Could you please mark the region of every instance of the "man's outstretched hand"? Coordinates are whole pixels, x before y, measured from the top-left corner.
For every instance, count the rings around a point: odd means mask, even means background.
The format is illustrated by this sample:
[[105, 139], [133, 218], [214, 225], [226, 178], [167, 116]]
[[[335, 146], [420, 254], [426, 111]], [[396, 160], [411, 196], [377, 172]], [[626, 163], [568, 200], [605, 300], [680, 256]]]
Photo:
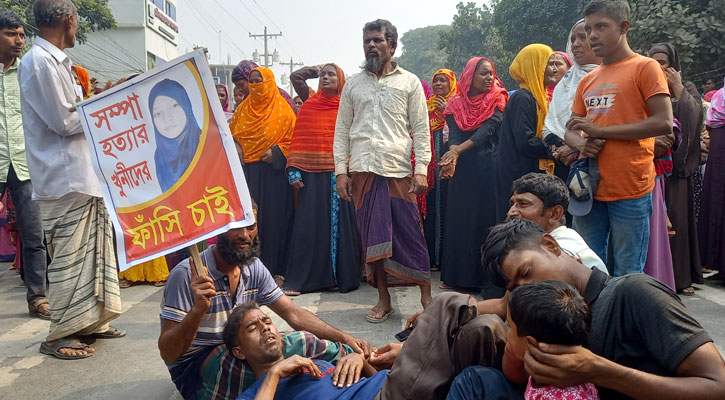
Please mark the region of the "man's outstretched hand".
[[373, 351], [368, 361], [373, 367], [379, 370], [386, 369], [390, 369], [402, 349], [403, 345], [399, 343], [389, 343]]
[[355, 353], [363, 355], [366, 359], [370, 356], [372, 348], [369, 342], [365, 340], [361, 339], [348, 335], [347, 339], [343, 343], [351, 347]]
[[408, 329], [414, 326], [417, 319], [422, 313], [424, 311], [419, 311], [415, 313], [415, 314], [408, 318], [405, 327], [405, 329]]

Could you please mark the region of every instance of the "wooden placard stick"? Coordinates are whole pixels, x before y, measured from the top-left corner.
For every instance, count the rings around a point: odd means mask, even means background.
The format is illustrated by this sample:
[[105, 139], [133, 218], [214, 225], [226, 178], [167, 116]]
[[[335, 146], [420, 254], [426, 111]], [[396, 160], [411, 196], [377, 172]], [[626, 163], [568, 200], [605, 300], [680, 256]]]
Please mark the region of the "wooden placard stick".
[[206, 270], [201, 258], [198, 248], [196, 244], [191, 244], [188, 248], [191, 258], [195, 267], [196, 275], [199, 276], [206, 276]]

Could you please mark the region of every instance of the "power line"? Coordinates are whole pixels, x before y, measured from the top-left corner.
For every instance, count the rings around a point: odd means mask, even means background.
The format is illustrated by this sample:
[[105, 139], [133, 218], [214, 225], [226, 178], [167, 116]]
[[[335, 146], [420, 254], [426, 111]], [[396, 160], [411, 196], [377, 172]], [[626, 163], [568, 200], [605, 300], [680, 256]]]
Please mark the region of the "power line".
[[[194, 4], [192, 0], [191, 7], [196, 11], [195, 16], [198, 21], [208, 29], [206, 30], [216, 36], [221, 34], [225, 36], [225, 41], [231, 44], [244, 58], [245, 52], [237, 46], [234, 39], [228, 34], [223, 30], [212, 32], [209, 27], [215, 25], [210, 22], [213, 18], [209, 16], [203, 6]], [[224, 64], [223, 54], [219, 54], [219, 60], [220, 64]], [[244, 26], [239, 23], [238, 24], [244, 28]], [[225, 8], [224, 10], [226, 13], [227, 11]], [[204, 21], [200, 20], [204, 18]]]
[[[264, 15], [271, 23], [273, 27], [274, 27], [281, 32], [282, 30], [274, 21], [265, 11], [259, 3], [255, 0], [253, 0], [253, 1], [261, 11]], [[292, 44], [287, 38], [286, 36], [282, 36], [283, 40], [290, 46], [290, 49], [294, 55], [298, 58], [303, 58], [296, 51], [294, 46]]]
[[225, 12], [225, 14], [229, 16], [231, 20], [237, 24], [244, 30], [248, 32], [252, 31], [240, 23], [237, 19], [231, 17], [233, 14], [226, 9], [226, 7], [225, 7], [216, 0], [213, 1]]
[[257, 17], [255, 13], [241, 0], [238, 1], [242, 4], [242, 5], [249, 13], [253, 17], [261, 24], [264, 26], [266, 24], [258, 17]]

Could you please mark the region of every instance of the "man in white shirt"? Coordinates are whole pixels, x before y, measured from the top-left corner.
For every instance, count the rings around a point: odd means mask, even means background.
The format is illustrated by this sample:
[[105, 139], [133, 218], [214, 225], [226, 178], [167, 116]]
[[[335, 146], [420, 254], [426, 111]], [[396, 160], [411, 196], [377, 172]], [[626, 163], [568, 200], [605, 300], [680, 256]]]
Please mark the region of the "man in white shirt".
[[[421, 302], [424, 307], [430, 302], [430, 263], [418, 213], [416, 195], [424, 193], [427, 189], [426, 174], [431, 157], [430, 136], [425, 95], [419, 80], [416, 76], [404, 70], [391, 60], [397, 46], [397, 29], [387, 20], [376, 20], [365, 25], [363, 29], [363, 45], [366, 61], [361, 72], [348, 79], [341, 95], [334, 140], [334, 156], [337, 191], [344, 200], [354, 202], [357, 213], [357, 223], [366, 264], [366, 273], [370, 284], [378, 288], [378, 302], [367, 315], [367, 320], [374, 323], [386, 320], [393, 310], [387, 286], [419, 285], [421, 289]], [[416, 163], [414, 172], [411, 161], [411, 152], [415, 154]]]
[[18, 74], [29, 171], [33, 184], [32, 198], [38, 202], [49, 251], [52, 261], [48, 268], [48, 297], [51, 313], [50, 333], [40, 347], [40, 352], [64, 359], [75, 359], [90, 357], [95, 350], [76, 337], [83, 336], [106, 339], [123, 337], [126, 333], [109, 326], [109, 322], [119, 316], [121, 311], [116, 260], [112, 240], [112, 225], [104, 205], [99, 185], [92, 168], [89, 151], [77, 112], [71, 110], [82, 97], [81, 89], [74, 82], [71, 72], [72, 63], [63, 50], [74, 46], [78, 23], [77, 9], [71, 0], [35, 0], [33, 8], [38, 35], [32, 48], [21, 60]]
[[558, 176], [539, 173], [529, 173], [513, 182], [508, 218], [523, 218], [536, 223], [555, 239], [561, 248], [589, 268], [595, 267], [608, 274], [606, 266], [575, 230], [569, 228], [565, 226], [566, 218], [565, 211], [568, 207], [569, 197], [569, 190], [563, 181]]

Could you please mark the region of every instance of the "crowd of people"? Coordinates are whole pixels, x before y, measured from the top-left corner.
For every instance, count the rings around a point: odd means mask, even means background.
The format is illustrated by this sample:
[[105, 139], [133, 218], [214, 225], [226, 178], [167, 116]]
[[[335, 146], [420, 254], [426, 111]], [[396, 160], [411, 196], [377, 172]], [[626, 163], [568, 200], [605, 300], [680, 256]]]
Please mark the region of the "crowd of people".
[[[50, 330], [39, 351], [61, 359], [88, 358], [96, 351], [85, 338], [116, 339], [126, 332], [108, 324], [121, 314], [121, 287], [142, 280], [163, 286], [158, 349], [180, 394], [188, 399], [374, 399], [567, 398], [716, 399], [725, 398], [725, 362], [703, 327], [688, 313], [677, 294], [692, 295], [704, 272], [716, 272], [707, 279], [725, 278], [725, 93], [720, 78], [704, 81], [702, 95], [693, 83], [684, 80], [677, 50], [671, 43], [654, 43], [646, 54], [634, 53], [627, 41], [631, 10], [625, 0], [591, 0], [567, 37], [567, 51], [555, 51], [545, 44], [530, 44], [519, 51], [507, 72], [519, 88], [505, 88], [491, 59], [472, 56], [459, 76], [445, 67], [435, 72], [429, 85], [393, 61], [399, 38], [394, 24], [382, 18], [363, 25], [363, 71], [348, 76], [335, 62], [298, 69], [289, 77], [298, 95], [293, 98], [277, 85], [272, 70], [244, 59], [232, 71], [233, 90], [217, 84], [217, 94], [234, 139], [254, 207], [255, 225], [227, 231], [208, 242], [200, 257], [209, 274], [199, 275], [189, 255], [176, 253], [118, 273], [112, 227], [92, 165], [75, 104], [103, 90], [84, 68], [75, 66], [63, 50], [74, 46], [79, 13], [71, 0], [35, 0], [33, 10], [38, 34], [24, 56], [26, 22], [10, 11], [0, 11], [0, 59], [3, 99], [0, 150], [0, 193], [7, 189], [15, 205], [30, 315], [50, 320]], [[296, 305], [291, 296], [320, 290], [350, 292], [363, 280], [378, 289], [377, 303], [365, 315], [370, 324], [383, 322], [395, 312], [388, 287], [418, 286], [422, 311], [408, 319], [409, 336], [404, 345], [392, 343], [376, 348]], [[287, 322], [295, 331], [280, 334], [262, 304]], [[439, 268], [442, 294], [431, 297], [431, 271]], [[485, 300], [476, 303], [471, 292], [481, 292]], [[308, 86], [309, 79], [320, 79], [316, 91]]]

